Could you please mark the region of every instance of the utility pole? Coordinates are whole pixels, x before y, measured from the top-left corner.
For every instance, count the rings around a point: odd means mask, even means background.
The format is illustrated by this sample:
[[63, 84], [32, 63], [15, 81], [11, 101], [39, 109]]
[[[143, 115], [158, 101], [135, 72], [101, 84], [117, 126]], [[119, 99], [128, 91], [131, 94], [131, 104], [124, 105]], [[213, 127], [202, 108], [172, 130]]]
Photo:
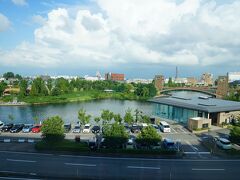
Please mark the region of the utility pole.
[[176, 70], [175, 79], [179, 78], [178, 77], [178, 67], [176, 65]]

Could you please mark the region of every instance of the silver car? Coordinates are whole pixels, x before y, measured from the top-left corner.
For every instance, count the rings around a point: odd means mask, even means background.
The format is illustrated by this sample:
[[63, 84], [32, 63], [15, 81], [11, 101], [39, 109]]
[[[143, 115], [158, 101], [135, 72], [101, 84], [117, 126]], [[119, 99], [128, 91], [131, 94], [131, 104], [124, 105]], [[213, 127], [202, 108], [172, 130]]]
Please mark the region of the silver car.
[[75, 126], [72, 132], [75, 133], [80, 133], [81, 129], [79, 125], [75, 125]]
[[23, 133], [27, 133], [31, 132], [31, 131], [33, 127], [33, 125], [31, 124], [25, 124], [22, 130]]
[[232, 147], [231, 143], [228, 139], [224, 138], [215, 137], [214, 140], [215, 138], [216, 145], [222, 149], [226, 150], [230, 150]]

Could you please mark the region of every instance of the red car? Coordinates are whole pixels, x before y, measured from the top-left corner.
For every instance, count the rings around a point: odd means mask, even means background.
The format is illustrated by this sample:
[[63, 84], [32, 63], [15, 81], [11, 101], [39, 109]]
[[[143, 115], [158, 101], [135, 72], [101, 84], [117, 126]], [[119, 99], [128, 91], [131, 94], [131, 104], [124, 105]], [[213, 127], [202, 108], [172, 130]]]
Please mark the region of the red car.
[[32, 132], [35, 133], [39, 133], [41, 130], [41, 125], [36, 125], [32, 128]]

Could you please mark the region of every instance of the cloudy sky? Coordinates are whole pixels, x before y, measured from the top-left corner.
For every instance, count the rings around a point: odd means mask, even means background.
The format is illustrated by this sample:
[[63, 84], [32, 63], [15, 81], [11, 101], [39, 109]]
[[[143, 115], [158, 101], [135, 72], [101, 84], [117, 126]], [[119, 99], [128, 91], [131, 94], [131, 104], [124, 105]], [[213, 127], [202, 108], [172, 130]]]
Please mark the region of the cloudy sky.
[[94, 75], [98, 69], [102, 74], [107, 71], [125, 73], [128, 78], [139, 77], [151, 78], [156, 74], [163, 74], [167, 76], [174, 76], [176, 66], [178, 66], [180, 76], [198, 76], [204, 72], [210, 72], [217, 76], [232, 71], [240, 71], [240, 0], [235, 0], [0, 0], [0, 74], [7, 71], [13, 71], [24, 75], [47, 74], [54, 75], [58, 74], [77, 75]]

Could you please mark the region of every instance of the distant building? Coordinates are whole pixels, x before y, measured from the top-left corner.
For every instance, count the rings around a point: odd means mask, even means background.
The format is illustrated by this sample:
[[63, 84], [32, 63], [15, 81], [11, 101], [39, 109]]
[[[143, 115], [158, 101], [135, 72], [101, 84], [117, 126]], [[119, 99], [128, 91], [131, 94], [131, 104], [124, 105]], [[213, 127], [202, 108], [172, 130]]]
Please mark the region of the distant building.
[[118, 81], [124, 81], [125, 79], [124, 74], [120, 74], [114, 73], [108, 72], [110, 73], [106, 73], [105, 76], [105, 80]]
[[196, 78], [192, 77], [187, 77], [187, 84], [186, 85], [192, 86], [196, 86], [197, 80]]
[[52, 78], [48, 75], [40, 75], [40, 78], [45, 81], [47, 81]]
[[129, 79], [128, 78], [127, 83], [137, 83], [148, 84], [152, 83], [153, 79]]
[[99, 80], [99, 77], [95, 76], [91, 76], [85, 75], [84, 78], [85, 80], [90, 81], [95, 81]]
[[164, 86], [164, 76], [162, 75], [155, 75], [154, 82], [154, 84], [157, 90], [162, 90]]
[[206, 86], [212, 86], [213, 84], [213, 74], [207, 73], [203, 73], [201, 79], [201, 80], [204, 84]]
[[187, 82], [187, 78], [176, 78], [175, 80], [174, 78], [174, 83], [181, 84], [187, 84], [188, 80]]
[[222, 96], [226, 96], [228, 93], [229, 88], [228, 83], [228, 76], [219, 76], [217, 82], [217, 87], [216, 94]]
[[240, 72], [229, 72], [228, 75], [228, 82], [230, 83], [236, 81], [240, 81]]

